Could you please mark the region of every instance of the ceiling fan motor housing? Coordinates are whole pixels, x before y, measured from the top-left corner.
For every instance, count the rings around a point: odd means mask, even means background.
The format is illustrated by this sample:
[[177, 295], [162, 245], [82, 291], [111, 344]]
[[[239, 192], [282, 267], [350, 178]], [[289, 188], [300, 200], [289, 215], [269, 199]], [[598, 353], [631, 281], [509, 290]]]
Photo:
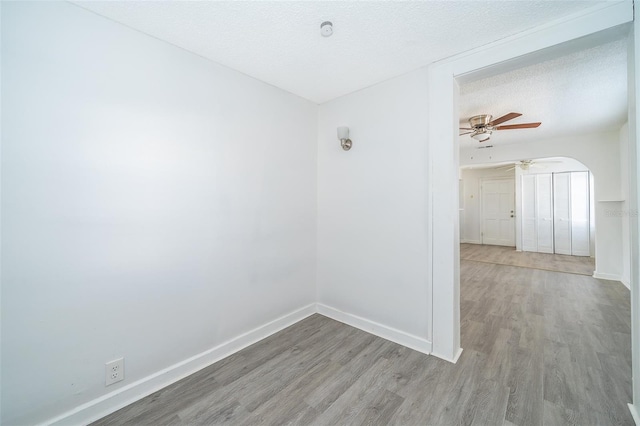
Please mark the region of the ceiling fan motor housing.
[[491, 121], [492, 117], [492, 115], [484, 114], [486, 115], [479, 115], [471, 117], [469, 120], [471, 127], [476, 128], [481, 128], [488, 127]]

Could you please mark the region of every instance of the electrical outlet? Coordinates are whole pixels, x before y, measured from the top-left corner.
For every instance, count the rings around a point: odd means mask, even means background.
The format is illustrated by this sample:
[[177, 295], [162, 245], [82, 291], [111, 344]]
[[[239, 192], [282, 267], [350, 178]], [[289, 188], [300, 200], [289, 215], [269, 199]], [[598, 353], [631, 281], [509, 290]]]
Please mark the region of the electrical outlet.
[[112, 384], [124, 380], [124, 358], [120, 358], [109, 362], [105, 363], [105, 386], [108, 386]]

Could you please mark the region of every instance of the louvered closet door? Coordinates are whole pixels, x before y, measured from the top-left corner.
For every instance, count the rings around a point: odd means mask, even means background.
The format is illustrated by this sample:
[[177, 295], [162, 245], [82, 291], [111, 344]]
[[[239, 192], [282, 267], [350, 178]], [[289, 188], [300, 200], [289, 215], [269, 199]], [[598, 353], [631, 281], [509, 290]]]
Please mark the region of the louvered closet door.
[[571, 172], [571, 245], [572, 249], [571, 254], [577, 256], [590, 256], [590, 233], [589, 210], [590, 201], [589, 198], [589, 172]]
[[572, 242], [571, 232], [572, 228], [571, 215], [571, 172], [564, 173], [553, 173], [553, 189], [554, 230], [554, 237], [555, 253], [560, 254], [571, 255], [572, 251], [571, 241]]
[[536, 192], [536, 182], [535, 175], [522, 175], [521, 178], [522, 210], [522, 250], [525, 251], [536, 252], [537, 250], [536, 212], [536, 206], [535, 202]]
[[552, 174], [536, 174], [536, 212], [537, 244], [537, 251], [544, 253], [554, 253], [553, 238], [553, 207], [552, 192], [553, 188], [552, 181]]

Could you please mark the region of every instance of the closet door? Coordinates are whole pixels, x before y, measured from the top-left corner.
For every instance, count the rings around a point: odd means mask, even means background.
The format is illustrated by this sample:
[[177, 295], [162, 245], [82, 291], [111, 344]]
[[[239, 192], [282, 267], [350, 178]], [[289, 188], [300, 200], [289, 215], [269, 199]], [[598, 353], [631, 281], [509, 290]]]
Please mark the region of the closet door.
[[572, 255], [572, 241], [571, 232], [572, 228], [571, 215], [571, 173], [568, 172], [564, 173], [553, 173], [553, 184], [554, 236], [555, 253], [568, 255]]
[[571, 235], [571, 254], [577, 256], [590, 256], [590, 233], [589, 210], [590, 201], [589, 198], [589, 172], [571, 172]]
[[553, 189], [552, 180], [552, 174], [536, 174], [536, 212], [537, 244], [537, 251], [544, 253], [554, 253], [553, 238], [553, 204], [552, 193]]
[[521, 208], [522, 218], [522, 250], [524, 251], [537, 252], [536, 211], [535, 199], [536, 195], [536, 182], [535, 175], [521, 175], [521, 188], [522, 204]]

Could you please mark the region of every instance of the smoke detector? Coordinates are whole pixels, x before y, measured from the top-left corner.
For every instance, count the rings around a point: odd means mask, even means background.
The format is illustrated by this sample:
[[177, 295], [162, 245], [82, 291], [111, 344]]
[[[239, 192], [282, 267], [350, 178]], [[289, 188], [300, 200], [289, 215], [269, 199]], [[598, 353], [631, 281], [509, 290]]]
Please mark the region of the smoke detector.
[[332, 22], [328, 21], [326, 21], [321, 24], [321, 35], [324, 37], [328, 37], [332, 35], [333, 33], [333, 26]]

